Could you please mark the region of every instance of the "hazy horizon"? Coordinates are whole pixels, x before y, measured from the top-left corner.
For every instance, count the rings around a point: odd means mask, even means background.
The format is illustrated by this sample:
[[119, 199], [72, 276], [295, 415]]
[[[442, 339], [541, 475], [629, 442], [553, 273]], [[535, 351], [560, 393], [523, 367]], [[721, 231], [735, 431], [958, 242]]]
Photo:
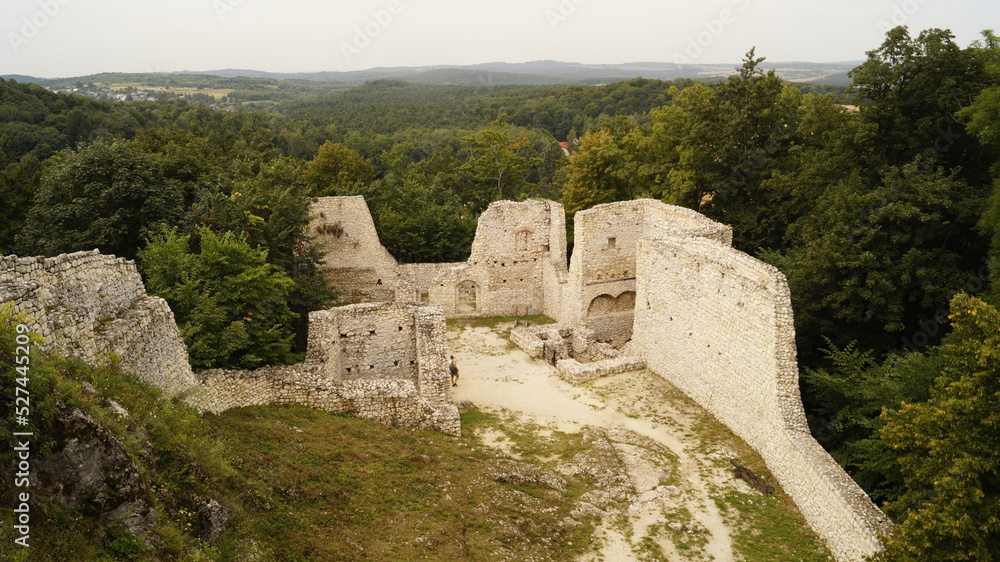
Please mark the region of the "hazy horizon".
[[178, 0], [168, 3], [131, 3], [125, 8], [111, 0], [10, 0], [0, 5], [5, 43], [0, 49], [0, 73], [50, 78], [80, 76], [105, 72], [169, 72], [238, 69], [277, 73], [338, 72], [390, 67], [463, 66], [496, 62], [518, 63], [551, 60], [589, 65], [645, 63], [736, 64], [751, 47], [772, 62], [842, 63], [864, 60], [866, 51], [879, 47], [888, 28], [907, 24], [913, 34], [930, 27], [951, 29], [960, 45], [967, 45], [1000, 16], [1000, 6], [985, 0], [956, 0], [947, 4], [930, 0], [847, 0], [833, 7], [828, 3], [781, 0], [718, 0], [697, 4], [627, 0], [507, 0], [419, 0], [362, 0], [329, 5], [318, 0]]

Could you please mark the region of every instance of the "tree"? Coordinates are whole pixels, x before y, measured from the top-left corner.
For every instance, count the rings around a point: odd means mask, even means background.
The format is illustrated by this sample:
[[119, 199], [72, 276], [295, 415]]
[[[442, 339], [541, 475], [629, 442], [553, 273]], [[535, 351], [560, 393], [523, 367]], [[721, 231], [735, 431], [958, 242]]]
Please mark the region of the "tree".
[[785, 84], [772, 70], [765, 72], [758, 67], [765, 59], [755, 57], [755, 49], [750, 49], [737, 73], [713, 91], [706, 86], [696, 85], [676, 93], [672, 105], [653, 112], [649, 166], [653, 170], [664, 201], [697, 209], [711, 218], [733, 226], [734, 246], [749, 252], [765, 247], [778, 247], [790, 218], [780, 208], [788, 199], [784, 193], [774, 193], [764, 181], [781, 165], [796, 131], [801, 96], [797, 90]]
[[254, 249], [267, 251], [267, 261], [277, 266], [295, 282], [294, 289], [289, 296], [289, 304], [297, 316], [294, 323], [297, 349], [304, 352], [308, 329], [308, 312], [328, 307], [334, 301], [335, 293], [318, 267], [323, 258], [323, 250], [315, 245], [307, 229], [310, 220], [308, 190], [302, 180], [303, 162], [290, 158], [281, 158], [269, 161], [234, 161], [223, 176], [200, 193], [187, 216], [188, 233], [196, 234], [198, 225], [207, 227], [216, 232], [232, 232]]
[[951, 302], [952, 331], [934, 353], [941, 358], [943, 366], [926, 402], [906, 403], [883, 413], [885, 424], [880, 434], [889, 446], [900, 452], [899, 460], [908, 491], [886, 508], [898, 523], [886, 543], [888, 558], [902, 560], [993, 560], [1000, 548], [1000, 436], [1000, 311], [978, 299], [960, 293]]
[[885, 166], [900, 166], [920, 155], [950, 170], [962, 166], [962, 178], [974, 184], [988, 182], [988, 162], [975, 138], [965, 134], [964, 126], [956, 118], [956, 114], [990, 83], [984, 70], [986, 61], [981, 50], [974, 48], [962, 49], [954, 41], [954, 36], [949, 30], [935, 29], [924, 30], [914, 39], [903, 25], [888, 31], [881, 47], [867, 53], [867, 61], [850, 72], [853, 82], [852, 88], [862, 119], [876, 127], [875, 143], [871, 146]]
[[880, 414], [886, 407], [895, 407], [902, 401], [914, 402], [928, 400], [930, 387], [940, 371], [940, 363], [936, 357], [918, 353], [891, 355], [880, 363], [871, 350], [860, 350], [855, 341], [840, 350], [827, 339], [828, 348], [823, 350], [828, 365], [821, 368], [805, 368], [802, 372], [803, 401], [807, 406], [807, 416], [813, 434], [831, 455], [876, 502], [896, 500], [905, 488], [895, 451], [886, 445], [878, 433], [885, 423]]
[[856, 339], [877, 350], [898, 349], [902, 330], [936, 318], [937, 310], [968, 282], [969, 272], [979, 270], [978, 256], [984, 255], [984, 241], [974, 233], [977, 210], [981, 207], [982, 195], [953, 174], [917, 161], [900, 168], [888, 168], [874, 188], [857, 173], [830, 186], [818, 201], [815, 208], [789, 228], [788, 247], [781, 265], [791, 288], [800, 353], [810, 361], [821, 334], [829, 335], [838, 346]]
[[561, 198], [567, 212], [571, 215], [599, 204], [633, 199], [640, 194], [650, 192], [649, 178], [642, 175], [636, 144], [641, 134], [635, 126], [625, 121], [626, 125], [618, 127], [605, 126], [584, 136], [579, 146], [566, 160], [567, 177]]
[[159, 231], [138, 255], [149, 292], [168, 300], [190, 354], [192, 365], [197, 368], [222, 367], [248, 369], [264, 365], [288, 363], [297, 359], [291, 352], [293, 334], [290, 327], [295, 315], [288, 306], [288, 297], [295, 283], [275, 265], [267, 263], [267, 251], [255, 249], [232, 232], [216, 233], [205, 227], [198, 227], [193, 235], [182, 235], [176, 229]]
[[[0, 170], [0, 199], [4, 204], [4, 219], [0, 225], [0, 254], [13, 252], [15, 244], [15, 236], [22, 229], [32, 204], [33, 197], [39, 186], [42, 167], [41, 163], [31, 154], [27, 154], [16, 164], [5, 170]], [[4, 159], [0, 152], [0, 160]]]
[[411, 143], [400, 143], [382, 154], [383, 165], [387, 170], [385, 177], [362, 187], [356, 192], [364, 195], [371, 211], [382, 243], [393, 256], [405, 263], [435, 263], [460, 261], [468, 258], [475, 229], [476, 217], [461, 200], [455, 188], [460, 180], [457, 176], [457, 161], [448, 149], [435, 152], [431, 158], [418, 162], [410, 162], [410, 155], [414, 148]]
[[473, 210], [478, 213], [485, 209], [490, 202], [514, 196], [520, 191], [525, 190], [528, 176], [533, 168], [541, 164], [543, 160], [537, 156], [537, 151], [524, 130], [514, 131], [509, 123], [504, 122], [502, 115], [475, 136], [464, 137], [469, 146], [469, 158], [460, 169], [471, 179], [473, 191], [467, 199], [473, 203]]
[[374, 168], [371, 163], [356, 152], [340, 144], [328, 141], [320, 147], [315, 156], [302, 174], [302, 178], [308, 187], [310, 195], [317, 197], [342, 194], [357, 183], [370, 181], [374, 176]]
[[16, 245], [22, 253], [48, 255], [98, 248], [104, 253], [129, 258], [135, 258], [145, 233], [160, 225], [176, 222], [182, 216], [185, 197], [182, 185], [165, 179], [159, 157], [143, 152], [127, 141], [94, 143], [60, 155], [43, 174], [42, 184], [36, 195], [22, 232], [16, 237]]
[[990, 31], [986, 31], [982, 42], [973, 46], [981, 53], [981, 57], [987, 62], [987, 70], [993, 84], [982, 90], [976, 97], [973, 103], [959, 112], [958, 117], [966, 122], [966, 129], [978, 138], [982, 144], [993, 150], [993, 157], [984, 161], [992, 163], [993, 185], [989, 203], [979, 222], [979, 229], [990, 238], [989, 264], [991, 284], [989, 299], [991, 303], [1000, 303], [1000, 158], [997, 158], [997, 152], [1000, 148], [1000, 130], [996, 125], [1000, 120], [1000, 39]]

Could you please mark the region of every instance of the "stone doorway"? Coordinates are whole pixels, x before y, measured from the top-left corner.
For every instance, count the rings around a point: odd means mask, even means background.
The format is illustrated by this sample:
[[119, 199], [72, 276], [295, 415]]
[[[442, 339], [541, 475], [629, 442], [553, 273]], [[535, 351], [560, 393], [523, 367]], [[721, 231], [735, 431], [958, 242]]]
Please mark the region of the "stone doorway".
[[477, 311], [477, 304], [479, 289], [478, 285], [470, 280], [466, 280], [458, 284], [456, 294], [456, 313], [471, 313]]

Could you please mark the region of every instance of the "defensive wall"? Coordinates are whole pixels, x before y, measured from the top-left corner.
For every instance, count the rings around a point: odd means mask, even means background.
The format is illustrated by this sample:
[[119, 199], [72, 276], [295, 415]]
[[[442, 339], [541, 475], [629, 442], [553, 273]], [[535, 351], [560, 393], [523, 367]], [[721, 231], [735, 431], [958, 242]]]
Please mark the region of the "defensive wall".
[[460, 432], [458, 409], [451, 404], [444, 317], [439, 308], [431, 305], [380, 303], [356, 305], [311, 313], [307, 360], [299, 365], [268, 367], [251, 372], [214, 370], [192, 373], [188, 354], [168, 304], [158, 297], [149, 297], [133, 261], [100, 254], [96, 251], [60, 255], [52, 258], [0, 256], [0, 302], [13, 302], [14, 312], [27, 314], [29, 327], [47, 340], [39, 348], [64, 352], [93, 364], [103, 364], [112, 353], [120, 357], [122, 368], [164, 391], [167, 397], [182, 395], [190, 405], [213, 412], [244, 406], [268, 404], [294, 404], [347, 413], [398, 426], [432, 428], [455, 436]]
[[559, 324], [514, 329], [511, 339], [534, 356], [554, 363], [560, 376], [576, 383], [645, 366], [683, 390], [755, 448], [815, 532], [825, 540], [838, 560], [859, 560], [881, 549], [881, 538], [892, 524], [860, 488], [809, 434], [800, 397], [792, 312], [787, 284], [781, 272], [731, 247], [732, 229], [693, 211], [650, 199], [601, 205], [575, 214], [573, 258], [567, 266], [563, 210], [556, 202], [495, 202], [480, 218], [470, 259], [465, 263], [404, 265], [397, 268], [397, 275], [411, 296], [440, 305], [446, 315], [521, 315], [543, 311]]
[[167, 397], [174, 396], [197, 383], [190, 366], [186, 347], [181, 339], [171, 310], [164, 300], [146, 295], [145, 288], [133, 262], [94, 251], [60, 255], [52, 258], [7, 256], [0, 257], [0, 302], [13, 302], [15, 312], [26, 314], [30, 319], [27, 323], [32, 330], [46, 339], [46, 343], [38, 347], [45, 350], [59, 349], [69, 355], [94, 364], [104, 363], [112, 353], [120, 357], [122, 366], [144, 381], [162, 389]]
[[814, 439], [808, 429], [799, 392], [793, 319], [788, 287], [784, 276], [776, 269], [715, 240], [703, 238], [676, 238], [641, 242], [637, 249], [637, 281], [634, 343], [649, 369], [670, 381], [713, 414], [759, 452], [782, 487], [795, 502], [813, 530], [824, 539], [838, 560], [859, 560], [881, 549], [880, 539], [892, 524], [870, 499]]

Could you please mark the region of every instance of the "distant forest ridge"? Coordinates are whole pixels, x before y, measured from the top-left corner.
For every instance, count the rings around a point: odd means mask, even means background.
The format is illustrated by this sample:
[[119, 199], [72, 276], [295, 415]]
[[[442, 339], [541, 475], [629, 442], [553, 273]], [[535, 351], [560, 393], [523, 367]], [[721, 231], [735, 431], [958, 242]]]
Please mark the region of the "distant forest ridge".
[[[55, 88], [72, 87], [75, 83], [138, 81], [147, 82], [154, 76], [163, 79], [199, 76], [234, 79], [241, 82], [252, 79], [313, 83], [347, 87], [375, 80], [400, 80], [417, 83], [449, 85], [592, 85], [618, 82], [635, 78], [670, 80], [685, 78], [700, 80], [721, 79], [734, 73], [740, 64], [679, 64], [659, 62], [638, 62], [618, 64], [588, 64], [551, 61], [534, 61], [521, 63], [497, 62], [463, 66], [389, 67], [343, 72], [281, 73], [239, 69], [196, 71], [132, 73], [104, 73], [79, 77], [43, 78], [20, 75], [3, 75], [4, 78]], [[828, 63], [794, 62], [765, 62], [760, 67], [775, 70], [777, 75], [788, 81], [843, 86], [851, 84], [847, 73], [863, 61]]]

